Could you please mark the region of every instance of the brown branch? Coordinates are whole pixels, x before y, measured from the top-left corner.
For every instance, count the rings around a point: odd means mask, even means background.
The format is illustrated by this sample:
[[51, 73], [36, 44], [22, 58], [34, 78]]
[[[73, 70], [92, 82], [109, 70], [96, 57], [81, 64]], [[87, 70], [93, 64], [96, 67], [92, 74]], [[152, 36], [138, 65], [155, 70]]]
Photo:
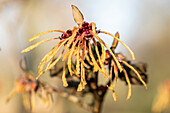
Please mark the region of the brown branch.
[[62, 97], [63, 97], [73, 102], [74, 103], [78, 104], [79, 106], [87, 110], [92, 111], [93, 111], [93, 107], [90, 105], [82, 101], [77, 97], [66, 92], [61, 91], [55, 88], [53, 88], [54, 93], [55, 92]]
[[103, 101], [103, 97], [105, 96], [101, 96], [99, 93], [98, 86], [98, 74], [100, 73], [96, 72], [93, 74], [95, 74], [94, 77], [92, 77], [88, 84], [91, 90], [91, 92], [93, 95], [93, 111], [91, 112], [96, 113], [100, 113], [101, 111]]

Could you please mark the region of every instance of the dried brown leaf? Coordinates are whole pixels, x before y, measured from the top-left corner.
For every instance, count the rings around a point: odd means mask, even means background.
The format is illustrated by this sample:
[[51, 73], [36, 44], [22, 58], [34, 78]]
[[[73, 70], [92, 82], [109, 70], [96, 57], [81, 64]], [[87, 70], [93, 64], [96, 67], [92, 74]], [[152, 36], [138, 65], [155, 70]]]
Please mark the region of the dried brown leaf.
[[[116, 39], [114, 39], [114, 40], [111, 47], [113, 51], [114, 50], [115, 50], [118, 44], [118, 40]], [[115, 35], [115, 37], [119, 38], [119, 34], [118, 31]]]
[[76, 6], [72, 5], [73, 16], [76, 23], [80, 26], [82, 23], [84, 19], [83, 15], [82, 14], [78, 8]]

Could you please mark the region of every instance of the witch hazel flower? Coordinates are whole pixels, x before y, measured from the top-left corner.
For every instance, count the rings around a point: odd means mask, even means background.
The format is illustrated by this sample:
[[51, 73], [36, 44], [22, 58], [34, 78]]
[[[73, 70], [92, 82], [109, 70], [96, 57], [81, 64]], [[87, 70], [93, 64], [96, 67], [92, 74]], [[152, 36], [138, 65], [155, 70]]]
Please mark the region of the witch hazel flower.
[[[120, 72], [124, 71], [120, 63], [117, 59], [115, 55], [108, 45], [97, 35], [101, 33], [106, 34], [112, 37], [118, 41], [126, 47], [132, 56], [133, 61], [135, 58], [134, 54], [129, 47], [125, 44], [117, 37], [105, 31], [99, 30], [97, 30], [96, 24], [92, 22], [92, 23], [85, 22], [82, 14], [78, 8], [76, 6], [72, 5], [73, 16], [75, 21], [75, 22], [79, 25], [72, 28], [74, 29], [70, 29], [66, 31], [58, 30], [51, 30], [43, 32], [29, 39], [30, 42], [35, 40], [39, 38], [41, 36], [48, 33], [53, 32], [58, 32], [62, 33], [60, 37], [54, 38], [46, 39], [39, 42], [23, 50], [21, 53], [24, 53], [29, 51], [35, 48], [41, 44], [45, 42], [58, 39], [59, 41], [54, 47], [54, 48], [47, 53], [43, 58], [40, 63], [38, 67], [38, 71], [39, 75], [35, 78], [37, 79], [43, 74], [57, 64], [57, 63], [61, 58], [63, 62], [64, 60], [63, 67], [63, 74], [62, 76], [63, 86], [67, 87], [68, 85], [65, 74], [66, 65], [67, 66], [71, 76], [74, 74], [75, 75], [81, 78], [81, 81], [79, 85], [77, 90], [80, 91], [84, 89], [86, 84], [85, 68], [88, 66], [84, 61], [86, 59], [91, 66], [93, 66], [94, 72], [100, 71], [104, 77], [108, 79], [107, 73], [104, 64], [106, 57], [106, 53], [104, 47], [106, 47], [114, 60], [115, 64], [118, 68]], [[95, 44], [94, 45], [97, 56], [97, 60], [95, 57], [92, 50], [91, 43]], [[102, 55], [99, 54], [99, 49], [97, 45], [97, 42], [99, 42], [101, 46]], [[73, 66], [73, 62], [72, 58], [76, 56], [76, 67]], [[62, 51], [56, 59], [55, 57], [56, 55], [62, 47], [63, 47]], [[44, 64], [48, 63], [46, 67], [44, 69]]]
[[49, 86], [45, 83], [34, 79], [34, 74], [31, 72], [27, 71], [25, 67], [23, 67], [22, 62], [23, 62], [21, 59], [20, 63], [20, 67], [22, 71], [21, 77], [20, 75], [15, 81], [15, 83], [14, 87], [8, 96], [6, 100], [6, 102], [8, 102], [17, 94], [21, 94], [22, 96], [23, 104], [26, 110], [30, 112], [34, 112], [36, 104], [36, 97], [38, 97], [48, 108], [52, 102], [53, 98], [52, 94], [53, 92]]
[[[133, 66], [128, 63], [125, 56], [121, 53], [114, 53], [115, 56], [117, 60], [121, 65], [122, 69], [122, 72], [119, 72], [119, 70], [116, 64], [116, 62], [114, 58], [112, 56], [108, 50], [106, 50], [106, 54], [105, 55], [106, 59], [104, 64], [107, 65], [109, 65], [109, 77], [110, 81], [108, 86], [107, 84], [108, 89], [111, 89], [113, 92], [113, 97], [115, 101], [117, 101], [117, 97], [114, 89], [116, 85], [118, 77], [119, 78], [123, 78], [124, 82], [125, 80], [128, 86], [128, 94], [126, 100], [128, 100], [131, 96], [131, 84], [139, 84], [139, 83], [144, 85], [147, 90], [147, 84], [146, 86], [147, 79], [145, 78], [142, 79], [141, 75], [139, 73], [140, 69], [138, 67], [138, 70], [133, 67]], [[118, 44], [118, 40], [116, 39], [115, 38], [111, 47], [111, 50], [114, 51], [115, 51], [116, 48]], [[131, 71], [135, 74], [132, 74], [135, 75], [135, 78], [134, 78], [131, 73], [127, 72], [127, 71]], [[114, 35], [118, 38], [119, 38], [119, 34], [118, 32]], [[128, 67], [128, 70], [127, 69]], [[137, 81], [139, 82], [136, 82]]]

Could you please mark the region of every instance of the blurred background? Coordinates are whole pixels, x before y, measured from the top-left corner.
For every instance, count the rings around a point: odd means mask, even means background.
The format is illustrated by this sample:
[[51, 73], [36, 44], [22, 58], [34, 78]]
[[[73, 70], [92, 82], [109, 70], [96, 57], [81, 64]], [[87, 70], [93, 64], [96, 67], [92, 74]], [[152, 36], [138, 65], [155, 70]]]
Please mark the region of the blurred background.
[[[30, 52], [23, 54], [20, 53], [23, 49], [36, 42], [31, 43], [26, 40], [41, 32], [54, 29], [59, 29], [63, 30], [72, 29], [76, 24], [73, 19], [71, 6], [72, 4], [78, 7], [83, 14], [86, 21], [96, 23], [98, 29], [104, 30], [113, 34], [114, 34], [118, 31], [120, 34], [120, 39], [130, 47], [134, 51], [136, 58], [136, 62], [146, 62], [148, 66], [147, 74], [149, 75], [148, 90], [147, 90], [142, 86], [132, 86], [132, 97], [127, 102], [126, 99], [128, 88], [125, 83], [119, 80], [115, 90], [118, 97], [118, 101], [114, 103], [111, 90], [106, 95], [102, 111], [104, 113], [150, 113], [154, 97], [156, 94], [158, 85], [170, 77], [170, 66], [169, 68], [170, 48], [170, 0], [144, 0], [140, 1], [132, 0], [120, 0], [122, 1], [114, 0], [65, 0], [0, 0], [0, 77], [0, 112], [5, 113], [22, 113], [26, 112], [22, 104], [22, 95], [15, 95], [8, 104], [4, 101], [14, 86], [14, 81], [21, 73], [19, 66], [19, 60], [24, 56], [26, 56], [28, 69], [32, 70], [36, 75], [37, 71], [37, 67], [43, 56], [58, 42], [52, 41], [42, 45]], [[46, 108], [41, 102], [37, 102], [36, 107], [36, 112], [49, 113], [76, 113], [80, 112], [85, 113], [89, 113], [75, 104], [67, 100], [56, 95], [55, 103], [50, 108]], [[63, 85], [56, 82], [56, 78], [51, 79], [47, 71], [40, 79], [48, 82], [54, 86], [58, 84], [58, 88]], [[128, 59], [132, 59], [129, 53], [120, 43], [115, 52], [122, 52]], [[101, 37], [110, 47], [113, 39], [101, 34]], [[58, 35], [60, 34], [54, 33], [40, 37], [42, 38], [37, 41]]]

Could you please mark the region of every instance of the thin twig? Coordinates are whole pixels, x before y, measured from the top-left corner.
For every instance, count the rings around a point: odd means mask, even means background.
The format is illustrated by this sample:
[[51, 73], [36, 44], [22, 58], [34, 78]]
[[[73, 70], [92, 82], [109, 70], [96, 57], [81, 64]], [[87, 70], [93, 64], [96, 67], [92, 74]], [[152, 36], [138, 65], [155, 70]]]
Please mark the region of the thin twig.
[[92, 111], [93, 111], [93, 107], [90, 105], [82, 101], [77, 97], [66, 92], [61, 91], [55, 88], [53, 88], [54, 93], [55, 92], [62, 97], [63, 97], [73, 102], [74, 103], [78, 104], [79, 106], [87, 110]]

